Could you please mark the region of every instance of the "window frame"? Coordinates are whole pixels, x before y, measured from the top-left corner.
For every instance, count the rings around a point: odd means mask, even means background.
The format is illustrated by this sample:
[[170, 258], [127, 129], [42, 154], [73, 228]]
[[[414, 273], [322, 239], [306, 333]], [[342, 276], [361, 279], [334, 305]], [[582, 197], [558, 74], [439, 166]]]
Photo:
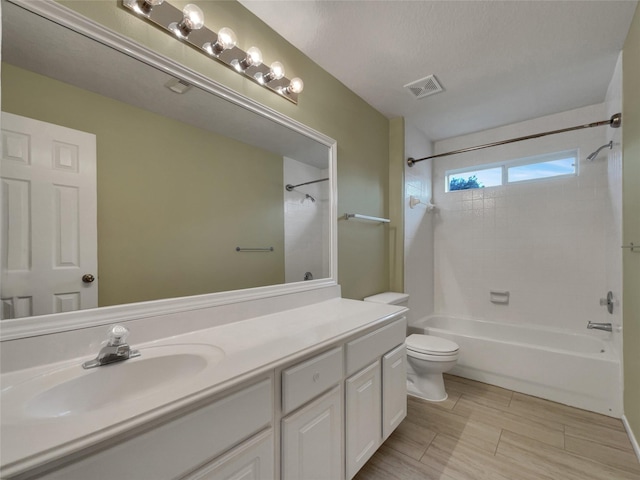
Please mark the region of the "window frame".
[[[445, 193], [457, 192], [468, 190], [475, 190], [475, 188], [460, 190], [450, 190], [451, 176], [456, 176], [463, 173], [473, 175], [478, 171], [501, 168], [502, 172], [500, 185], [487, 186], [482, 188], [488, 188], [503, 187], [508, 185], [521, 184], [556, 179], [560, 178], [575, 177], [579, 176], [579, 148], [575, 148], [566, 150], [519, 158], [510, 160], [470, 166], [454, 169], [446, 170], [444, 175], [445, 181]], [[571, 157], [574, 159], [574, 172], [564, 174], [523, 180], [509, 181], [508, 176], [510, 168], [545, 163]]]

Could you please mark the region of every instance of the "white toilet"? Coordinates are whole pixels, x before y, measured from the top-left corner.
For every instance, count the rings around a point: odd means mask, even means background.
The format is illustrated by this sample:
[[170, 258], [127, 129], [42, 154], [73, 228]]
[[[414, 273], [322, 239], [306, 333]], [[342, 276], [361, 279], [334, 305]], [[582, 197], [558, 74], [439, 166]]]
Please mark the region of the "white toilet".
[[[431, 401], [438, 402], [446, 400], [448, 396], [445, 389], [442, 374], [455, 366], [458, 358], [459, 346], [454, 342], [443, 338], [421, 334], [412, 334], [406, 338], [407, 356], [407, 390], [409, 394]], [[372, 302], [408, 306], [409, 295], [392, 292], [387, 292], [367, 297], [363, 300]]]
[[454, 342], [443, 338], [421, 334], [413, 334], [406, 338], [407, 356], [407, 389], [409, 394], [434, 402], [445, 401], [448, 397], [445, 388], [442, 374], [448, 371], [454, 367], [458, 358], [459, 346]]

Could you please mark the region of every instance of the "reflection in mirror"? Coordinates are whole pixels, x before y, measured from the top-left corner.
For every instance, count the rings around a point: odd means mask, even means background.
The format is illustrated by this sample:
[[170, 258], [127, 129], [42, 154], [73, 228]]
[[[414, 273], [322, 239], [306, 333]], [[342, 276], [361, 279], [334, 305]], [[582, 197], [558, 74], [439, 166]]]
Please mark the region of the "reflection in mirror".
[[331, 277], [331, 181], [323, 181], [286, 191], [286, 184], [299, 184], [332, 176], [329, 145], [193, 85], [4, 0], [2, 4], [2, 189], [2, 319], [6, 319], [304, 281], [305, 277], [319, 279]]

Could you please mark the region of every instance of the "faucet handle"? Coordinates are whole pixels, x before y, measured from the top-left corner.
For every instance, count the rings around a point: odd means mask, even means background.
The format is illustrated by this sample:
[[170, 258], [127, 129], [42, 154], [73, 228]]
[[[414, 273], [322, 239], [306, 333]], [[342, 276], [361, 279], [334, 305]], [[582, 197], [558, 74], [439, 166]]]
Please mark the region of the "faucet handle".
[[125, 327], [121, 325], [114, 325], [109, 332], [109, 337], [108, 344], [111, 346], [119, 346], [124, 344], [129, 334], [129, 330]]

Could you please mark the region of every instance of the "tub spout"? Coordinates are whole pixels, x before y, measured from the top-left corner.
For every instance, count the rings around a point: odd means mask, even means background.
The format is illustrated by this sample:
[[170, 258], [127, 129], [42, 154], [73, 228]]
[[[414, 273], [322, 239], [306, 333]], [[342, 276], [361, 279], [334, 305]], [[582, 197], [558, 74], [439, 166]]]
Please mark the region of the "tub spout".
[[601, 330], [609, 332], [612, 332], [612, 324], [610, 323], [596, 323], [589, 321], [587, 327], [589, 329], [594, 329]]

